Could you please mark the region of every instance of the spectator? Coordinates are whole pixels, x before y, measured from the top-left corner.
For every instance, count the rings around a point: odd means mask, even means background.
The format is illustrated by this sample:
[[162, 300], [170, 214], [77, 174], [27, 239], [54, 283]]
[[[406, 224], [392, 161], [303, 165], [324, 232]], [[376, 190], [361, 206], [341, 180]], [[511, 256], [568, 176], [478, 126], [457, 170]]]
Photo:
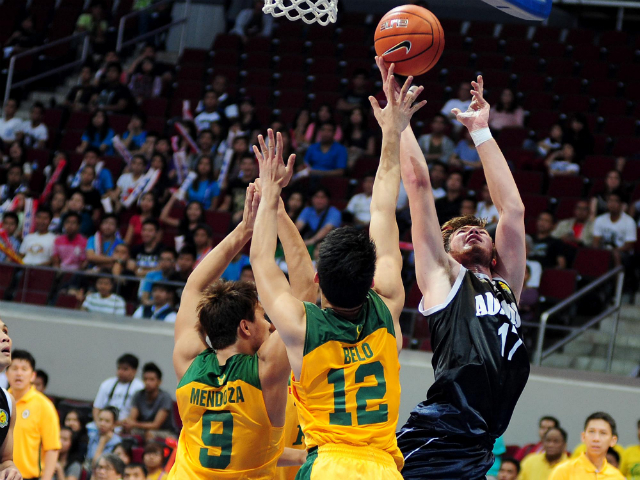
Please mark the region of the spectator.
[[237, 118], [239, 114], [237, 105], [234, 98], [232, 98], [228, 91], [228, 78], [224, 75], [219, 73], [214, 75], [211, 85], [211, 89], [215, 92], [218, 98], [219, 108], [224, 111], [226, 117], [230, 119]]
[[[135, 260], [131, 259], [129, 247], [124, 243], [119, 243], [115, 248], [113, 253], [114, 263], [110, 270], [112, 275], [117, 276], [126, 276], [131, 277], [135, 276], [136, 265]], [[138, 286], [137, 282], [128, 281], [123, 279], [119, 279], [115, 281], [119, 291], [128, 298], [132, 297], [132, 294], [128, 291], [135, 287], [137, 292]]]
[[580, 165], [576, 163], [575, 152], [574, 147], [569, 143], [563, 145], [562, 149], [554, 152], [545, 160], [545, 166], [546, 164], [549, 176], [569, 176], [578, 175], [580, 170]]
[[96, 93], [96, 88], [92, 81], [93, 79], [93, 73], [91, 68], [88, 64], [82, 67], [78, 81], [78, 84], [71, 88], [65, 99], [64, 106], [74, 111], [84, 111], [89, 107], [92, 98]]
[[132, 464], [124, 466], [125, 468], [123, 480], [146, 480], [147, 476], [147, 471], [146, 467], [142, 464]]
[[116, 446], [114, 449], [113, 454], [117, 456], [121, 459], [125, 466], [131, 465], [133, 455], [132, 448], [132, 443], [128, 441], [124, 441]]
[[103, 454], [98, 460], [93, 469], [93, 473], [91, 477], [94, 480], [121, 480], [125, 467], [121, 459], [117, 456], [113, 454]]
[[136, 100], [139, 105], [146, 99], [159, 97], [161, 95], [163, 85], [162, 78], [155, 73], [155, 63], [152, 59], [147, 57], [141, 61], [138, 72], [132, 74], [128, 86], [132, 95]]
[[93, 112], [89, 125], [82, 136], [82, 142], [76, 149], [76, 153], [83, 153], [89, 145], [98, 149], [101, 154], [112, 156], [114, 154], [113, 143], [114, 131], [110, 128], [108, 119], [104, 111], [99, 109]]
[[239, 281], [242, 273], [242, 269], [250, 264], [249, 256], [239, 251], [232, 260], [222, 274], [221, 278], [228, 281]]
[[241, 222], [244, 206], [246, 190], [249, 184], [255, 181], [259, 174], [258, 167], [254, 156], [250, 155], [246, 155], [241, 161], [240, 166], [240, 171], [239, 175], [230, 181], [226, 189], [224, 199], [218, 210], [230, 212], [232, 216], [232, 223], [236, 225]]
[[[96, 72], [95, 77], [95, 83], [99, 84], [100, 82], [104, 81], [108, 66], [112, 63], [120, 63], [120, 58], [118, 54], [115, 50], [110, 50], [104, 55], [101, 66]], [[123, 72], [120, 77], [120, 83], [126, 83], [127, 75]]]
[[[337, 126], [332, 107], [328, 104], [321, 104], [316, 113], [314, 122], [309, 124], [305, 136], [305, 141], [307, 145], [319, 142], [320, 140], [320, 128], [326, 123], [331, 123]], [[333, 139], [337, 142], [342, 142], [343, 133], [339, 125], [336, 127]]]
[[586, 446], [586, 453], [575, 459], [570, 460], [556, 467], [550, 476], [548, 480], [564, 480], [594, 477], [619, 480], [624, 480], [622, 474], [616, 469], [608, 464], [606, 460], [607, 449], [616, 445], [617, 439], [616, 423], [611, 416], [603, 412], [596, 412], [587, 418], [582, 436]]
[[43, 123], [45, 106], [40, 102], [36, 102], [31, 106], [30, 119], [23, 122], [19, 130], [22, 132], [24, 138], [23, 141], [25, 145], [30, 148], [44, 149], [49, 136], [47, 126]]
[[472, 197], [467, 197], [462, 200], [460, 209], [459, 216], [464, 216], [471, 215], [476, 216], [477, 208], [476, 200]]
[[567, 434], [561, 427], [552, 427], [545, 433], [543, 443], [544, 452], [529, 455], [521, 462], [521, 470], [519, 480], [547, 480], [556, 466], [568, 460], [568, 456], [566, 452]]
[[154, 44], [148, 42], [144, 47], [141, 53], [134, 61], [131, 65], [127, 73], [133, 75], [142, 72], [142, 63], [146, 60], [151, 60], [154, 67], [152, 73], [153, 75], [161, 77], [163, 84], [171, 83], [173, 78], [173, 65], [159, 61], [157, 57], [157, 50]]
[[54, 232], [61, 231], [62, 227], [61, 221], [62, 215], [66, 207], [67, 201], [66, 193], [63, 191], [56, 191], [51, 197], [49, 204], [49, 208], [52, 213], [52, 219], [50, 223], [49, 230], [50, 232]]
[[123, 174], [118, 178], [114, 195], [119, 203], [125, 201], [131, 194], [143, 177], [146, 171], [146, 159], [141, 155], [134, 155], [129, 166], [129, 171]]
[[363, 226], [368, 226], [371, 220], [370, 208], [375, 177], [375, 172], [370, 172], [363, 177], [361, 185], [363, 191], [353, 196], [350, 200], [345, 210], [352, 214], [356, 225]]
[[100, 55], [106, 54], [107, 48], [107, 41], [108, 23], [105, 17], [105, 8], [101, 1], [93, 1], [89, 6], [88, 10], [79, 16], [76, 23], [76, 33], [88, 32], [90, 36], [91, 44], [93, 52]]
[[230, 32], [230, 34], [240, 36], [245, 43], [249, 38], [258, 36], [267, 38], [271, 37], [273, 26], [273, 16], [263, 14], [262, 9], [264, 5], [264, 0], [254, 0], [253, 4], [253, 8], [247, 8], [240, 11], [236, 19], [234, 28]]
[[173, 413], [173, 402], [171, 396], [165, 391], [160, 388], [162, 383], [162, 372], [155, 363], [146, 363], [143, 368], [144, 389], [136, 393], [133, 399], [132, 409], [128, 418], [123, 421], [123, 428], [127, 431], [142, 431], [148, 441], [154, 438], [174, 436], [174, 429], [172, 417]]
[[164, 282], [169, 281], [170, 278], [175, 272], [177, 254], [173, 248], [165, 247], [160, 254], [158, 266], [159, 270], [150, 271], [145, 277], [144, 281], [140, 282], [139, 295], [143, 306], [148, 306], [152, 305], [151, 292], [152, 294], [152, 286], [157, 282]]
[[[214, 170], [218, 173], [223, 162], [228, 155], [230, 155], [229, 166], [227, 172], [227, 178], [234, 178], [239, 172], [239, 165], [242, 158], [249, 153], [249, 137], [242, 135], [234, 137], [231, 146], [231, 150], [226, 150], [223, 155], [218, 155], [215, 160]], [[195, 169], [195, 163], [192, 163], [192, 169]], [[199, 158], [196, 158], [196, 163]]]
[[196, 261], [193, 268], [202, 260], [213, 247], [213, 234], [211, 228], [206, 224], [201, 224], [196, 227], [193, 234], [194, 244], [196, 255]]
[[95, 232], [93, 220], [90, 207], [85, 206], [85, 198], [81, 191], [76, 191], [71, 196], [67, 202], [65, 209], [61, 214], [59, 223], [55, 233], [62, 233], [62, 227], [65, 218], [68, 213], [73, 212], [78, 213], [81, 217], [81, 222], [80, 233], [84, 235], [85, 237], [90, 236]]
[[[640, 444], [628, 446], [624, 452], [620, 466], [620, 470], [622, 474], [628, 478], [633, 478], [630, 472], [636, 472], [640, 467]], [[640, 420], [638, 420], [637, 425], [637, 438], [640, 443]]]
[[486, 183], [482, 186], [481, 195], [482, 200], [478, 203], [476, 216], [487, 219], [488, 224], [496, 224], [499, 219], [499, 212], [494, 204], [490, 194], [489, 189]]
[[537, 310], [539, 299], [539, 295], [537, 287], [531, 287], [528, 285], [531, 280], [531, 269], [527, 263], [524, 278], [524, 286], [521, 293], [518, 305], [522, 321], [527, 322], [534, 322], [537, 317]]
[[567, 267], [567, 263], [565, 255], [565, 248], [563, 242], [552, 236], [551, 233], [555, 226], [555, 216], [550, 212], [543, 212], [539, 214], [536, 224], [536, 234], [532, 236], [533, 244], [533, 248], [530, 253], [529, 258], [536, 260], [541, 264], [543, 268], [558, 268], [563, 269]]
[[44, 394], [48, 385], [49, 377], [47, 373], [43, 370], [39, 369], [36, 371], [36, 375], [33, 384], [37, 391]]
[[302, 236], [305, 240], [305, 244], [309, 247], [314, 246], [321, 242], [332, 229], [340, 227], [342, 220], [340, 211], [336, 208], [330, 205], [331, 194], [329, 190], [323, 187], [319, 187], [313, 194], [311, 200], [311, 206], [304, 208], [296, 221], [296, 225]]
[[619, 470], [621, 458], [619, 454], [614, 448], [610, 447], [609, 447], [607, 451], [606, 459], [609, 464], [615, 468]]
[[306, 134], [311, 122], [311, 116], [309, 110], [304, 107], [297, 112], [292, 124], [293, 126], [290, 133], [292, 140], [292, 146], [296, 151], [301, 152], [308, 147], [309, 144], [306, 138]]
[[97, 429], [89, 431], [89, 443], [86, 458], [87, 462], [95, 465], [98, 458], [104, 453], [112, 453], [114, 448], [122, 441], [121, 437], [115, 433], [115, 429], [118, 418], [118, 410], [116, 407], [108, 406], [101, 409], [98, 414], [96, 422]]
[[465, 130], [463, 137], [457, 144], [453, 154], [449, 160], [449, 165], [462, 168], [466, 171], [469, 171], [482, 168], [482, 164], [479, 155], [468, 130]]
[[126, 148], [133, 152], [138, 152], [142, 147], [146, 141], [147, 133], [145, 129], [146, 119], [146, 115], [142, 112], [137, 112], [132, 115], [126, 130], [122, 136], [122, 141]]
[[589, 219], [589, 202], [585, 199], [581, 199], [576, 204], [574, 210], [574, 217], [560, 221], [552, 232], [552, 236], [563, 241], [567, 244], [576, 248], [581, 246], [590, 247], [593, 242], [593, 232], [594, 222]]
[[[139, 200], [138, 205], [140, 213], [131, 217], [124, 239], [124, 242], [135, 248], [143, 243], [142, 232], [144, 223], [150, 220], [155, 220], [156, 216], [156, 198], [154, 194], [150, 192], [147, 192], [142, 195]], [[158, 227], [156, 234], [155, 241], [160, 242], [162, 238], [162, 233]]]
[[522, 461], [528, 454], [536, 454], [544, 451], [544, 438], [548, 430], [554, 428], [560, 428], [560, 423], [558, 419], [552, 416], [543, 416], [539, 421], [538, 431], [539, 441], [534, 444], [527, 444], [518, 450], [514, 456], [515, 459]]
[[324, 123], [319, 130], [320, 141], [309, 146], [305, 156], [305, 162], [310, 166], [310, 174], [313, 176], [342, 176], [347, 166], [348, 156], [346, 148], [334, 140], [335, 130], [335, 125], [332, 123]]
[[21, 22], [17, 30], [13, 32], [11, 36], [6, 41], [4, 45], [4, 55], [6, 59], [13, 55], [28, 49], [34, 48], [42, 43], [42, 37], [35, 28], [32, 15], [27, 15]]
[[123, 71], [120, 63], [116, 62], [112, 62], [107, 65], [104, 81], [100, 83], [97, 89], [98, 92], [94, 100], [95, 105], [110, 113], [129, 113], [132, 107], [133, 101], [131, 93], [127, 87], [120, 82], [120, 79]]
[[353, 109], [349, 115], [349, 119], [344, 128], [344, 144], [348, 150], [348, 162], [349, 168], [353, 168], [357, 160], [364, 155], [369, 156], [375, 155], [375, 138], [372, 131], [366, 126], [364, 111], [360, 106]]
[[78, 171], [71, 180], [70, 183], [71, 188], [77, 188], [80, 184], [81, 174], [86, 165], [94, 168], [96, 176], [95, 186], [100, 195], [104, 195], [114, 188], [114, 182], [110, 171], [108, 168], [104, 168], [104, 162], [100, 161], [100, 150], [89, 145], [85, 150], [82, 162]]
[[489, 125], [491, 129], [498, 132], [507, 127], [524, 127], [524, 111], [518, 104], [518, 100], [511, 89], [507, 88], [502, 91], [500, 98], [491, 109]]
[[143, 389], [144, 385], [140, 379], [136, 378], [137, 369], [139, 365], [139, 359], [134, 355], [127, 353], [117, 359], [117, 375], [107, 379], [101, 383], [95, 400], [93, 406], [93, 417], [97, 418], [100, 410], [108, 406], [116, 407], [119, 411], [118, 420], [121, 421], [129, 417], [132, 406], [133, 398], [135, 394]]
[[531, 253], [534, 249], [534, 244], [532, 236], [527, 234], [525, 237], [525, 244], [527, 260], [526, 261], [526, 265], [529, 270], [529, 274], [530, 276], [526, 283], [526, 286], [532, 288], [539, 288], [543, 268], [541, 264], [536, 260], [530, 258]]
[[19, 252], [23, 257], [23, 263], [28, 265], [49, 266], [52, 264], [52, 258], [56, 236], [48, 231], [49, 224], [51, 220], [51, 213], [48, 209], [40, 207], [36, 213], [35, 218], [35, 232], [27, 235], [23, 240]]
[[205, 210], [215, 210], [218, 196], [220, 195], [220, 188], [218, 182], [214, 180], [214, 174], [213, 161], [210, 156], [203, 155], [199, 159], [196, 165], [195, 171], [197, 176], [187, 191], [187, 198], [188, 202], [197, 201], [201, 203]]
[[[18, 215], [14, 212], [9, 211], [4, 213], [2, 217], [2, 229], [8, 238], [11, 249], [16, 253], [20, 250], [21, 243], [16, 234], [19, 223]], [[4, 252], [0, 252], [0, 262], [10, 262], [12, 261]]]
[[564, 136], [563, 143], [570, 143], [574, 148], [576, 161], [580, 162], [585, 159], [586, 156], [592, 154], [594, 149], [594, 138], [589, 129], [587, 119], [585, 115], [581, 113], [577, 113], [572, 116], [569, 122], [569, 127]]
[[451, 120], [455, 131], [458, 132], [462, 128], [462, 124], [456, 120], [456, 116], [451, 111], [452, 109], [457, 108], [463, 112], [466, 111], [471, 103], [472, 97], [471, 92], [471, 84], [467, 82], [460, 83], [456, 98], [449, 99], [442, 108], [440, 113]]
[[183, 243], [188, 244], [193, 244], [193, 234], [197, 226], [206, 222], [205, 213], [203, 206], [200, 202], [193, 201], [188, 203], [184, 211], [184, 215], [180, 219], [171, 216], [171, 213], [177, 199], [175, 193], [164, 207], [160, 216], [160, 222], [171, 227], [176, 228], [178, 235], [183, 237]]
[[15, 399], [16, 420], [13, 435], [14, 444], [19, 448], [14, 448], [13, 455], [14, 463], [25, 479], [32, 478], [40, 478], [44, 480], [51, 480], [54, 475], [60, 448], [60, 426], [58, 414], [52, 402], [43, 394], [37, 391], [33, 385], [36, 364], [34, 358], [29, 352], [22, 350], [13, 350], [11, 354], [12, 360], [10, 365], [7, 369], [7, 377], [10, 387], [9, 391]]
[[608, 212], [597, 217], [594, 223], [593, 230], [593, 246], [596, 248], [606, 248], [612, 250], [614, 261], [616, 266], [621, 265], [630, 266], [634, 248], [637, 237], [636, 225], [632, 217], [623, 212], [623, 207], [624, 203], [623, 194], [619, 191], [609, 193], [607, 204], [608, 208]]
[[435, 201], [435, 205], [438, 217], [438, 220], [441, 225], [453, 218], [458, 216], [459, 214], [462, 203], [464, 190], [463, 187], [463, 178], [461, 172], [452, 172], [447, 179], [446, 184], [446, 195]]
[[418, 140], [421, 149], [429, 165], [436, 161], [446, 164], [454, 153], [455, 147], [454, 143], [445, 133], [449, 125], [448, 118], [444, 115], [439, 113], [433, 116], [431, 124], [431, 132], [420, 136]]
[[525, 140], [524, 146], [528, 149], [535, 151], [538, 156], [545, 157], [562, 148], [563, 142], [563, 130], [560, 124], [555, 124], [551, 126], [548, 137], [545, 138], [534, 144], [531, 140]]
[[295, 223], [306, 204], [306, 200], [304, 194], [299, 191], [294, 191], [290, 193], [286, 203], [286, 209], [287, 213], [291, 219]]
[[136, 310], [133, 315], [134, 318], [149, 319], [175, 323], [176, 317], [176, 313], [173, 304], [174, 290], [172, 286], [159, 282], [152, 284], [151, 294], [148, 305], [142, 304]]
[[255, 107], [256, 109], [255, 101], [250, 97], [244, 97], [239, 104], [239, 116], [237, 120], [240, 125], [240, 130], [245, 134], [250, 136], [250, 138], [255, 138], [261, 128], [261, 122], [256, 118]]
[[[169, 279], [171, 282], [180, 282], [185, 283], [193, 270], [196, 260], [196, 254], [194, 248], [188, 244], [180, 250], [176, 264], [176, 270]], [[177, 296], [181, 298], [181, 294]]]
[[226, 118], [223, 113], [219, 109], [219, 104], [217, 94], [211, 90], [206, 92], [205, 93], [203, 99], [203, 110], [195, 117], [194, 121], [198, 131], [210, 129], [212, 122], [226, 123]]
[[79, 233], [81, 219], [80, 215], [74, 212], [70, 212], [66, 216], [63, 224], [65, 233], [57, 237], [54, 242], [52, 259], [52, 263], [54, 267], [67, 271], [84, 270], [87, 265], [86, 251], [87, 239]]
[[126, 311], [126, 304], [123, 298], [119, 295], [113, 293], [114, 287], [114, 279], [110, 276], [111, 272], [108, 270], [102, 270], [100, 273], [105, 276], [98, 277], [96, 281], [96, 292], [87, 295], [82, 304], [81, 309], [87, 311], [94, 313], [100, 313], [118, 315], [125, 315]]
[[70, 429], [73, 433], [73, 441], [77, 446], [77, 452], [79, 460], [83, 460], [85, 455], [88, 442], [86, 423], [80, 414], [78, 410], [73, 409], [68, 411], [65, 417], [63, 426]]
[[157, 220], [153, 219], [148, 219], [143, 222], [141, 232], [141, 237], [142, 243], [134, 247], [131, 252], [131, 256], [136, 260], [136, 276], [143, 277], [148, 273], [157, 268], [160, 254], [162, 250], [162, 245], [158, 239], [159, 227]]
[[492, 452], [494, 456], [494, 463], [487, 473], [487, 478], [491, 479], [495, 479], [498, 472], [500, 468], [502, 460], [501, 459], [502, 455], [506, 452], [506, 446], [504, 442], [503, 436], [499, 436], [496, 440], [494, 444]]
[[370, 94], [368, 87], [367, 71], [363, 69], [358, 69], [353, 74], [350, 83], [350, 87], [343, 97], [338, 100], [336, 108], [340, 113], [347, 113], [352, 112], [354, 109], [367, 110], [370, 104], [368, 98]]
[[[610, 170], [605, 177], [604, 187], [593, 196], [590, 201], [590, 216], [593, 221], [598, 216], [608, 212], [608, 197], [610, 193], [616, 192], [620, 192], [623, 188], [622, 178], [620, 172], [616, 170]], [[627, 210], [626, 202], [623, 206], [623, 211]]]
[[209, 129], [202, 130], [198, 133], [197, 142], [201, 155], [210, 155], [214, 157], [217, 153], [223, 139], [220, 124], [219, 122], [212, 122]]
[[[96, 171], [94, 167], [90, 165], [86, 165], [80, 174], [80, 183], [77, 188], [72, 190], [70, 194], [80, 193], [84, 200], [84, 208], [83, 210], [90, 214], [93, 224], [95, 224], [99, 221], [102, 208], [102, 198], [100, 193], [95, 186], [96, 182]], [[64, 222], [65, 215], [62, 220]]]
[[518, 475], [520, 471], [520, 462], [514, 458], [506, 457], [508, 458], [503, 458], [501, 466], [497, 476], [497, 480], [517, 480]]
[[16, 138], [16, 133], [21, 131], [22, 120], [16, 117], [15, 117], [19, 104], [17, 99], [9, 98], [5, 104], [4, 109], [4, 114], [2, 119], [0, 119], [0, 139], [6, 143], [13, 142]]
[[60, 432], [60, 447], [54, 478], [56, 480], [80, 480], [82, 473], [82, 459], [78, 454], [77, 442], [74, 441], [73, 431], [68, 427], [61, 427]]
[[16, 141], [9, 143], [8, 155], [2, 157], [2, 163], [9, 166], [14, 165], [20, 166], [23, 174], [23, 178], [25, 185], [29, 183], [33, 170], [38, 168], [37, 162], [31, 162], [27, 161], [26, 149], [24, 147], [21, 141]]
[[251, 265], [245, 265], [241, 270], [240, 279], [238, 280], [245, 282], [251, 282], [255, 283], [255, 276], [252, 268]]

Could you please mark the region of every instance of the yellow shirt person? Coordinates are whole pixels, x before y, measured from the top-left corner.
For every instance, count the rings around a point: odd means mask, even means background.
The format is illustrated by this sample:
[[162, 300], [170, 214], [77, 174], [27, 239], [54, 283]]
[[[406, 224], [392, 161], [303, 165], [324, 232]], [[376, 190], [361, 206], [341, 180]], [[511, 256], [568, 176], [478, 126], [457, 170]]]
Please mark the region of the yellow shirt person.
[[604, 458], [602, 468], [598, 471], [591, 461], [587, 457], [585, 453], [576, 459], [572, 459], [558, 466], [552, 473], [548, 480], [592, 480], [596, 478], [599, 480], [625, 480], [619, 470], [607, 463]]
[[518, 479], [521, 480], [548, 480], [554, 468], [568, 460], [568, 455], [564, 452], [557, 461], [550, 463], [545, 452], [540, 452], [542, 453], [530, 454], [521, 462], [521, 470]]
[[[579, 457], [586, 452], [586, 446], [583, 442], [574, 449], [570, 458], [575, 459]], [[620, 457], [622, 463], [625, 453], [625, 449], [621, 445], [617, 444], [612, 447], [617, 453]]]
[[620, 471], [628, 480], [640, 480], [640, 445], [635, 445], [627, 448], [621, 458]]

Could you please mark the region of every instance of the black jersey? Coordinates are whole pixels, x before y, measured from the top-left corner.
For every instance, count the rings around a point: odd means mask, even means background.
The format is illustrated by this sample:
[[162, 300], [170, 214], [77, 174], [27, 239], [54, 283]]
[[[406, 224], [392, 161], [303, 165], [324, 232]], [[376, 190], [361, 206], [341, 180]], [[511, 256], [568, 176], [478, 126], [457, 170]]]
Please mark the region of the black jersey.
[[0, 445], [4, 445], [3, 444], [9, 432], [9, 427], [11, 419], [12, 401], [10, 395], [4, 388], [0, 388], [1, 392], [0, 393]]
[[[476, 275], [462, 267], [445, 303], [426, 310], [420, 309], [427, 318], [431, 333], [435, 381], [428, 391], [427, 398], [412, 411], [410, 419], [399, 433], [399, 445], [405, 455], [405, 469], [410, 473], [412, 460], [406, 455], [414, 455], [419, 463], [430, 462], [418, 450], [434, 452], [440, 448], [456, 450], [455, 445], [465, 445], [469, 452], [479, 449], [469, 458], [468, 475], [456, 478], [482, 478], [492, 463], [491, 449], [496, 438], [503, 434], [507, 427], [516, 404], [526, 384], [530, 368], [529, 359], [519, 328], [521, 323], [514, 294], [505, 281], [496, 277], [492, 280], [484, 275]], [[445, 458], [439, 458], [446, 470], [450, 470]], [[421, 475], [414, 478], [438, 478], [432, 467], [435, 477]], [[454, 454], [451, 459], [458, 462], [462, 459]], [[457, 477], [442, 475], [440, 479]], [[459, 462], [454, 469], [463, 469]]]

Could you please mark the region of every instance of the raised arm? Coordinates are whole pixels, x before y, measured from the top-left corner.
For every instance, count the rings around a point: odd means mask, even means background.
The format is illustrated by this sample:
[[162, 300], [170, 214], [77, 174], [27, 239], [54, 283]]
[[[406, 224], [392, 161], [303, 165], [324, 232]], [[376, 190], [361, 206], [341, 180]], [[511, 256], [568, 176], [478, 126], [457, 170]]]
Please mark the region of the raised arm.
[[208, 347], [197, 331], [197, 307], [202, 297], [203, 290], [218, 280], [231, 261], [241, 250], [251, 237], [253, 228], [253, 222], [252, 205], [254, 201], [258, 201], [258, 197], [254, 195], [256, 187], [251, 183], [247, 190], [243, 220], [236, 228], [201, 261], [189, 277], [182, 294], [180, 307], [177, 315], [175, 327], [173, 361], [178, 379], [181, 379], [195, 357]]
[[295, 155], [290, 156], [286, 167], [282, 159], [282, 140], [280, 134], [275, 142], [273, 131], [269, 128], [269, 148], [265, 144], [263, 136], [259, 136], [261, 151], [254, 145], [254, 151], [259, 162], [261, 185], [261, 198], [255, 224], [255, 235], [251, 247], [251, 262], [261, 303], [285, 343], [294, 374], [299, 378], [306, 330], [304, 304], [294, 297], [284, 274], [277, 265], [274, 256], [277, 240], [277, 213], [282, 188], [286, 186], [292, 175]]
[[462, 112], [458, 109], [452, 109], [458, 120], [466, 126], [474, 139], [484, 170], [490, 194], [500, 215], [495, 235], [496, 263], [493, 271], [508, 282], [517, 300], [520, 298], [526, 267], [525, 232], [524, 219], [525, 209], [517, 187], [504, 156], [495, 140], [491, 136], [488, 126], [490, 107], [483, 96], [483, 76], [477, 76], [477, 82], [472, 82], [473, 101], [466, 112]]
[[369, 98], [376, 118], [383, 132], [381, 157], [374, 184], [370, 209], [371, 217], [369, 233], [376, 246], [376, 271], [374, 279], [374, 289], [384, 300], [391, 312], [394, 322], [398, 351], [402, 348], [402, 339], [399, 319], [404, 303], [404, 290], [401, 273], [402, 267], [402, 258], [399, 246], [399, 231], [396, 219], [396, 207], [400, 184], [400, 141], [402, 131], [407, 128], [413, 114], [426, 104], [425, 100], [412, 107], [413, 100], [423, 91], [422, 86], [409, 92], [412, 77], [408, 78], [400, 92], [396, 93], [393, 72], [394, 67], [392, 64], [383, 89], [387, 97], [387, 106], [382, 110], [374, 97]]

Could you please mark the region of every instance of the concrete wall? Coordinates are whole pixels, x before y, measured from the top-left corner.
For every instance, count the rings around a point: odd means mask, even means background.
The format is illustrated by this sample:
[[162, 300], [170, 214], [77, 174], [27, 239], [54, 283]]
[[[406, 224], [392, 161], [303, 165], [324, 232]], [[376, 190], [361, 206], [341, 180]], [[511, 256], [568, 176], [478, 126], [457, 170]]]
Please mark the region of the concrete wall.
[[[139, 356], [141, 363], [154, 360], [165, 373], [164, 388], [173, 394], [176, 384], [172, 364], [173, 326], [163, 323], [120, 317], [99, 316], [81, 312], [0, 302], [0, 316], [7, 323], [15, 348], [29, 349], [34, 355], [39, 366], [50, 374], [49, 392], [53, 395], [92, 400], [101, 381], [115, 374], [115, 361], [122, 353], [131, 352]], [[584, 420], [590, 413], [601, 410], [611, 413], [618, 422], [621, 443], [625, 445], [636, 442], [636, 423], [640, 415], [640, 380], [622, 377], [539, 368], [534, 369], [505, 436], [506, 444], [522, 444], [537, 440], [537, 418], [546, 414], [557, 416], [569, 434], [569, 444], [571, 448], [577, 444]], [[401, 355], [401, 372], [402, 392], [400, 424], [404, 423], [413, 407], [425, 398], [426, 390], [434, 380], [430, 354], [414, 351], [403, 351]]]

